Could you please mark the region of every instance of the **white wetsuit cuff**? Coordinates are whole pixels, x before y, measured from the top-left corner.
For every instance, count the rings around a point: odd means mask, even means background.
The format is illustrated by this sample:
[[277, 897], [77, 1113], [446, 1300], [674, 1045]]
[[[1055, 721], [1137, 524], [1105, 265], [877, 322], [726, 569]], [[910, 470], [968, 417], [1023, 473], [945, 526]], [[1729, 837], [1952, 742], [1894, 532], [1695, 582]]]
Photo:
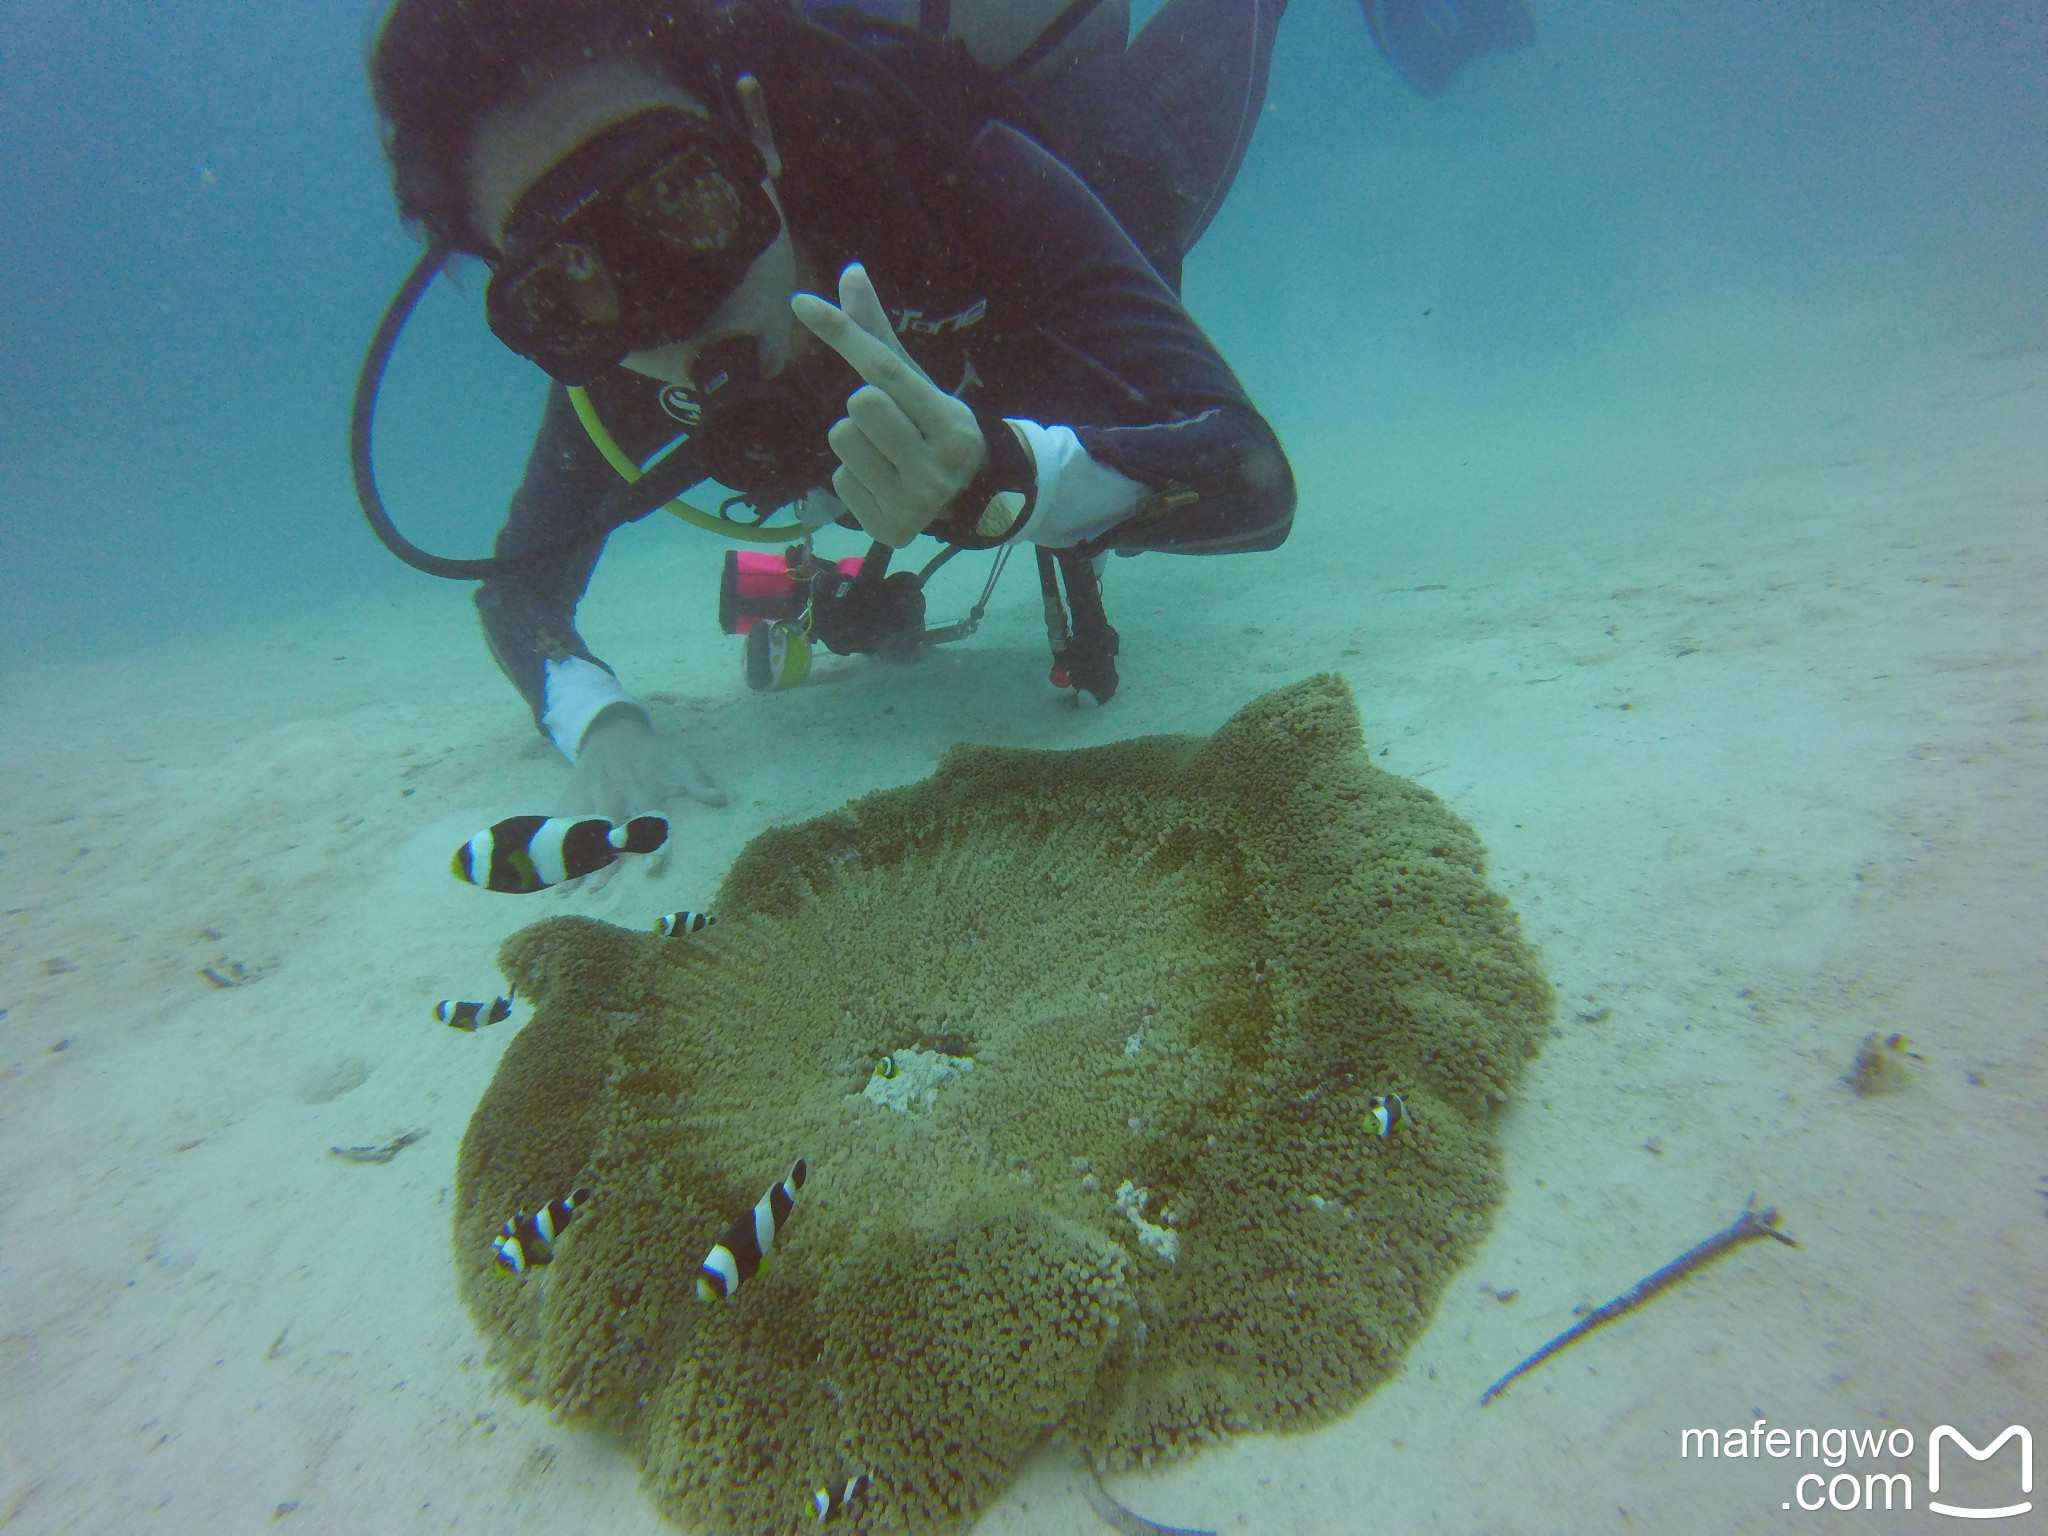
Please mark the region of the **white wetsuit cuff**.
[[572, 765], [576, 762], [583, 736], [597, 714], [617, 703], [629, 704], [645, 716], [644, 706], [634, 699], [608, 670], [578, 656], [548, 661], [545, 665], [545, 708], [541, 724], [548, 735]]
[[1035, 499], [1030, 516], [1009, 542], [1021, 540], [1046, 548], [1065, 548], [1097, 537], [1128, 517], [1145, 492], [1145, 486], [1090, 458], [1074, 431], [1066, 425], [1043, 426], [1030, 420], [1008, 419], [1024, 439], [1033, 457], [1036, 474]]

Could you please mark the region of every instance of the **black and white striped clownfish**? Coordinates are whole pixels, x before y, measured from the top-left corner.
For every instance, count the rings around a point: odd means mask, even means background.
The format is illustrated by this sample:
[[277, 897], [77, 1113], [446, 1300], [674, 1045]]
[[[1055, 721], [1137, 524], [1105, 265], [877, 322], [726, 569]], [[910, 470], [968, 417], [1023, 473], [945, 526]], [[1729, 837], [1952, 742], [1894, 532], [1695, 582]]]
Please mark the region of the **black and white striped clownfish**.
[[654, 932], [661, 937], [687, 936], [704, 930], [718, 922], [718, 918], [712, 914], [683, 910], [662, 915], [654, 923]]
[[735, 1221], [702, 1262], [696, 1291], [701, 1302], [712, 1302], [729, 1298], [743, 1282], [756, 1275], [782, 1224], [787, 1220], [808, 1172], [804, 1159], [797, 1159], [786, 1178], [771, 1188], [749, 1214]]
[[817, 1513], [819, 1525], [831, 1524], [841, 1518], [851, 1500], [873, 1484], [867, 1473], [863, 1472], [828, 1485], [819, 1486], [813, 1493], [812, 1500]]
[[457, 878], [493, 891], [525, 894], [592, 873], [615, 862], [621, 853], [651, 853], [667, 841], [669, 823], [661, 816], [644, 815], [617, 826], [600, 818], [520, 816], [503, 819], [461, 845], [451, 863]]
[[511, 1014], [511, 999], [501, 996], [489, 1003], [452, 1000], [443, 1000], [433, 1009], [434, 1017], [449, 1027], [473, 1033], [477, 1028], [505, 1021]]
[[1371, 1098], [1369, 1116], [1378, 1137], [1388, 1138], [1406, 1117], [1406, 1105], [1398, 1093]]
[[591, 1198], [591, 1190], [579, 1188], [566, 1197], [548, 1203], [531, 1217], [521, 1212], [503, 1224], [500, 1235], [491, 1240], [499, 1264], [513, 1274], [523, 1274], [529, 1268], [552, 1262], [554, 1244], [573, 1218], [579, 1205]]

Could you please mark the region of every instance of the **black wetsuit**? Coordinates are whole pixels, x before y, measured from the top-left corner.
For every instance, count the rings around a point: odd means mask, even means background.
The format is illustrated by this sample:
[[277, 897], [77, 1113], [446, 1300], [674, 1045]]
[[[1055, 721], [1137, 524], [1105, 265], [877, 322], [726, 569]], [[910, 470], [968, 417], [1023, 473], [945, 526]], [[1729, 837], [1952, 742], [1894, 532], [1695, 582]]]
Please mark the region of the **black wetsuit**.
[[[1292, 477], [1275, 435], [1176, 296], [1181, 258], [1213, 214], [1258, 116], [1277, 9], [1256, 0], [1178, 0], [1160, 18], [1182, 45], [1162, 61], [1136, 48], [1053, 82], [1007, 117], [1022, 119], [1093, 172], [1103, 198], [1038, 140], [987, 113], [944, 155], [877, 120], [887, 102], [837, 100], [808, 80], [760, 70], [786, 164], [777, 188], [793, 235], [828, 283], [846, 261], [864, 261], [910, 355], [991, 424], [999, 417], [1029, 424], [1038, 481], [1034, 507], [1017, 538], [1070, 551], [1217, 553], [1273, 549], [1287, 537], [1296, 500]], [[595, 539], [536, 570], [484, 583], [476, 597], [493, 653], [554, 740], [571, 757], [596, 712], [630, 698], [577, 636], [573, 615], [603, 544]], [[554, 542], [617, 481], [556, 385], [496, 550], [509, 556]], [[687, 395], [620, 367], [592, 382], [590, 396], [622, 448], [642, 461], [683, 431]], [[1233, 58], [1208, 64], [1188, 51], [1198, 36], [1217, 46], [1207, 13], [1243, 19]], [[1158, 89], [1179, 79], [1182, 91], [1222, 91], [1212, 134], [1189, 139], [1196, 106]], [[1103, 201], [1113, 201], [1148, 248], [1143, 253]]]

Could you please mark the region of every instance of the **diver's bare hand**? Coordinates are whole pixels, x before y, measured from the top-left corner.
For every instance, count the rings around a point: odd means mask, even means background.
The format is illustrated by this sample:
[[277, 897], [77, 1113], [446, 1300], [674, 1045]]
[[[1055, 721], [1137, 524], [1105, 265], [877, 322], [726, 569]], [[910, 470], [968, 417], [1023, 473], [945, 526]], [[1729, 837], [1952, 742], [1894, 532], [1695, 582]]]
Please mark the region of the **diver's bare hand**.
[[986, 457], [986, 442], [969, 406], [938, 387], [904, 349], [863, 267], [855, 262], [842, 272], [837, 307], [814, 294], [795, 294], [791, 306], [800, 321], [841, 356], [868, 382], [849, 397], [846, 416], [829, 431], [828, 442], [841, 461], [831, 486], [869, 535], [886, 546], [903, 547], [937, 518], [977, 475]]
[[[556, 814], [563, 816], [597, 816], [618, 825], [637, 815], [650, 813], [668, 816], [672, 792], [677, 789], [704, 804], [724, 805], [726, 795], [682, 743], [663, 738], [637, 708], [619, 704], [601, 712], [585, 731], [579, 750], [574, 777]], [[619, 866], [616, 862], [578, 882], [565, 883], [591, 890], [603, 889]], [[641, 860], [649, 877], [659, 874], [665, 863], [669, 844]]]

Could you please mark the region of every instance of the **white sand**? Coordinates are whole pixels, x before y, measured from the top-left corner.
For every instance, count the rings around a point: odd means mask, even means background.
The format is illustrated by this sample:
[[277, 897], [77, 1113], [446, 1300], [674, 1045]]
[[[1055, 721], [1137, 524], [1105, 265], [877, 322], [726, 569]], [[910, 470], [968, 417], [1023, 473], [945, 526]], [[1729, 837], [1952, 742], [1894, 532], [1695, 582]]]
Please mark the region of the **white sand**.
[[[921, 776], [956, 738], [1057, 747], [1163, 730], [1207, 732], [1265, 688], [1337, 666], [1357, 690], [1375, 760], [1432, 788], [1477, 827], [1563, 998], [1559, 1027], [1501, 1128], [1511, 1192], [1488, 1247], [1454, 1285], [1400, 1377], [1343, 1422], [1312, 1436], [1250, 1440], [1118, 1491], [1150, 1517], [1233, 1532], [1798, 1529], [1791, 1462], [1680, 1463], [1684, 1426], [1998, 1427], [2048, 1399], [2043, 869], [2048, 697], [2048, 353], [2011, 352], [1893, 389], [1854, 420], [1795, 430], [1697, 468], [1601, 466], [1556, 489], [1448, 497], [1402, 532], [1312, 464], [1296, 539], [1277, 556], [1113, 564], [1107, 594], [1126, 641], [1124, 696], [1091, 714], [1052, 703], [1029, 563], [1013, 570], [980, 637], [912, 669], [826, 659], [816, 684], [786, 698], [750, 696], [711, 621], [713, 558], [695, 535], [664, 527], [624, 535], [586, 607], [587, 634], [734, 791], [728, 809], [682, 808], [667, 871], [575, 897], [495, 898], [450, 880], [448, 853], [495, 816], [550, 806], [564, 776], [489, 663], [459, 590], [415, 583], [410, 598], [278, 640], [88, 672], [14, 667], [0, 723], [0, 855], [7, 893], [0, 1008], [0, 1527], [10, 1531], [658, 1531], [624, 1456], [499, 1391], [454, 1291], [448, 1247], [450, 1183], [465, 1119], [522, 1018], [468, 1037], [428, 1017], [439, 998], [495, 996], [494, 945], [536, 915], [576, 909], [631, 925], [707, 899], [752, 833]], [[1754, 1189], [1804, 1245], [1748, 1247], [1477, 1408], [1480, 1390], [1539, 1343], [1733, 1217]], [[1096, 1532], [1070, 1463], [1042, 1454], [980, 1528], [990, 1533]], [[1862, 1101], [1840, 1079], [1868, 1031], [1904, 1030], [1927, 1060], [1910, 1092]], [[387, 1166], [347, 1166], [327, 1151], [429, 1131]], [[261, 974], [227, 991], [199, 975], [224, 960]], [[959, 571], [933, 606], [946, 619], [980, 578]]]

